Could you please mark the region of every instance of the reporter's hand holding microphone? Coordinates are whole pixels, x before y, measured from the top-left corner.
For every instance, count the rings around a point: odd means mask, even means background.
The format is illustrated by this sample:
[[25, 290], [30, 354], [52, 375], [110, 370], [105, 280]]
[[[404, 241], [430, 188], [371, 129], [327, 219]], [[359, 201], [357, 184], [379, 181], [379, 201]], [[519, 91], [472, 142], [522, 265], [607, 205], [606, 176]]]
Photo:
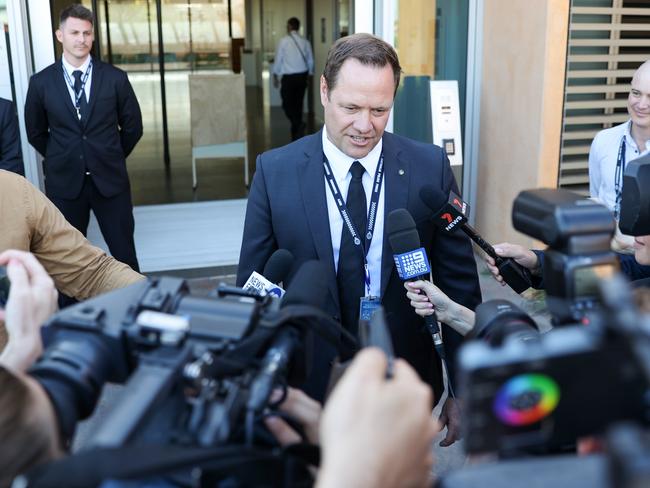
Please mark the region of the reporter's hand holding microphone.
[[[532, 250], [520, 245], [505, 242], [494, 245], [494, 250], [498, 256], [505, 258], [511, 258], [518, 264], [530, 271], [533, 274], [537, 274], [540, 266], [539, 260], [537, 256]], [[507, 284], [502, 277], [493, 257], [486, 254], [484, 258], [488, 269], [497, 281], [503, 286]]]

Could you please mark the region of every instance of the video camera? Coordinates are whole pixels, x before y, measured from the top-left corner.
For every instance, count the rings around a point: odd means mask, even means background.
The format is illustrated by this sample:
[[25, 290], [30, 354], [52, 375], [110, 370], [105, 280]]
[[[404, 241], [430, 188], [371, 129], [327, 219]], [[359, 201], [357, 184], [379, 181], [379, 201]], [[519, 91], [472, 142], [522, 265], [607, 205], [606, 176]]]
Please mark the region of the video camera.
[[[153, 278], [84, 302], [59, 312], [47, 325], [55, 333], [50, 345], [29, 373], [45, 388], [53, 403], [59, 422], [59, 429], [66, 440], [71, 439], [77, 421], [91, 415], [105, 382], [126, 383], [116, 405], [95, 431], [88, 449], [119, 450], [149, 445], [163, 460], [168, 453], [159, 446], [194, 449], [200, 456], [188, 460], [184, 469], [176, 463], [174, 472], [185, 482], [196, 478], [197, 459], [213, 459], [232, 470], [235, 465], [247, 472], [247, 480], [252, 483], [284, 479], [286, 453], [274, 453], [255, 426], [269, 405], [274, 388], [301, 384], [310, 371], [312, 334], [316, 334], [338, 346], [342, 330], [332, 319], [317, 308], [326, 293], [325, 284], [311, 278], [323, 274], [320, 263], [308, 261], [296, 274], [282, 302], [270, 296], [262, 297], [238, 288], [220, 287], [216, 297], [204, 298], [192, 296], [185, 280], [169, 277]], [[306, 469], [307, 463], [291, 458], [299, 479], [311, 479]], [[149, 470], [170, 471], [162, 462], [153, 466], [149, 459]], [[218, 476], [208, 470], [201, 476], [202, 484]], [[243, 463], [261, 462], [259, 469], [252, 470]], [[40, 474], [41, 481], [49, 478], [46, 471]], [[99, 468], [95, 479], [103, 479]]]
[[[535, 190], [521, 193], [513, 207], [513, 222], [515, 227], [547, 243], [550, 249], [545, 252], [544, 277], [550, 298], [549, 305], [564, 322], [574, 321], [588, 310], [592, 311], [589, 326], [576, 325], [557, 328], [544, 335], [536, 335], [529, 323], [519, 319], [515, 332], [527, 328], [524, 338], [501, 332], [498, 343], [489, 344], [484, 340], [471, 341], [462, 347], [459, 357], [464, 403], [466, 450], [471, 453], [491, 451], [509, 456], [524, 453], [536, 448], [555, 449], [580, 437], [604, 433], [611, 426], [622, 421], [631, 421], [647, 425], [650, 419], [650, 316], [640, 313], [633, 304], [631, 288], [618, 273], [608, 246], [614, 226], [611, 216], [603, 211], [603, 207], [560, 190]], [[650, 187], [650, 156], [629, 163], [625, 173], [621, 210], [623, 231], [637, 234], [650, 231], [650, 194], [641, 190]], [[481, 330], [503, 328], [504, 321], [493, 311], [495, 319]]]
[[553, 317], [555, 325], [572, 324], [587, 320], [597, 306], [598, 284], [601, 279], [611, 277], [619, 268], [617, 258], [609, 247], [616, 225], [611, 211], [602, 205], [565, 190], [539, 189], [522, 191], [513, 202], [512, 219], [514, 228], [549, 245], [544, 252], [543, 279], [547, 295], [546, 300], [548, 308]]

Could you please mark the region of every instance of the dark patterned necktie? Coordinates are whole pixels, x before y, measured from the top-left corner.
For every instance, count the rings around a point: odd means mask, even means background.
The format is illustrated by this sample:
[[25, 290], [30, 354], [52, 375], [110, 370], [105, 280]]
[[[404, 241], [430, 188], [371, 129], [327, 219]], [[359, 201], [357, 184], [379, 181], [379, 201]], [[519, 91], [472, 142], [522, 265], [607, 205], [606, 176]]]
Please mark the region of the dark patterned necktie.
[[[358, 328], [360, 297], [365, 296], [365, 278], [363, 248], [355, 244], [347, 226], [344, 221], [338, 263], [337, 280], [341, 310], [341, 321], [343, 326], [353, 334], [357, 333]], [[358, 161], [354, 161], [350, 168], [352, 176], [346, 199], [346, 206], [350, 217], [361, 240], [365, 239], [367, 220], [367, 212], [366, 195], [362, 183], [362, 177], [366, 170]]]
[[85, 121], [87, 114], [87, 109], [88, 107], [85, 93], [81, 93], [84, 87], [83, 88], [81, 77], [82, 79], [82, 71], [76, 69], [73, 73], [74, 81], [75, 100], [79, 97], [79, 109], [81, 116], [80, 120]]

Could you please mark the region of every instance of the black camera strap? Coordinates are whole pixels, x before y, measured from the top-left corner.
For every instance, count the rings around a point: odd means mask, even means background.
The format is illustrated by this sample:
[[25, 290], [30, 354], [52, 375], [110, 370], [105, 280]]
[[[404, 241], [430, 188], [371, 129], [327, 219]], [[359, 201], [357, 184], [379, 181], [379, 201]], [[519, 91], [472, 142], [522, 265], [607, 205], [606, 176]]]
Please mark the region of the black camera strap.
[[269, 482], [269, 472], [261, 468], [276, 469], [285, 463], [312, 464], [317, 464], [319, 460], [319, 449], [315, 446], [298, 444], [285, 449], [267, 450], [253, 449], [242, 446], [233, 446], [206, 448], [154, 445], [148, 445], [114, 448], [100, 448], [78, 453], [58, 461], [39, 466], [20, 478], [26, 483], [22, 485], [31, 488], [84, 488], [98, 486], [105, 480], [144, 480], [148, 478], [161, 477], [192, 468], [201, 468], [213, 479], [236, 473], [237, 466], [244, 466], [247, 479], [251, 473], [250, 467], [253, 462], [256, 467], [254, 475]]

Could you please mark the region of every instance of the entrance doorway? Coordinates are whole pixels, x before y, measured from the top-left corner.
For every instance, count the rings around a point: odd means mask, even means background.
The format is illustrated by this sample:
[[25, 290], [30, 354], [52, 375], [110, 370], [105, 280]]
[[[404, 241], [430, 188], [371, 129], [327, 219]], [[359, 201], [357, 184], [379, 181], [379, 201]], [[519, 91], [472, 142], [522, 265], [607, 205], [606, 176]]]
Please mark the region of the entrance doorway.
[[[231, 69], [233, 62], [231, 51], [231, 39], [243, 39], [245, 32], [244, 0], [215, 1], [211, 0], [84, 0], [82, 4], [92, 10], [96, 15], [94, 56], [127, 72], [141, 108], [144, 128], [143, 136], [128, 159], [127, 165], [132, 188], [134, 205], [142, 205], [207, 200], [242, 198], [247, 194], [243, 176], [243, 163], [241, 159], [220, 160], [215, 164], [208, 160], [199, 160], [200, 184], [195, 192], [192, 187], [192, 157], [189, 76], [195, 73], [215, 73]], [[69, 4], [69, 0], [56, 0], [51, 2], [53, 30], [57, 29], [59, 12]], [[60, 45], [56, 43], [56, 58], [60, 56]]]

